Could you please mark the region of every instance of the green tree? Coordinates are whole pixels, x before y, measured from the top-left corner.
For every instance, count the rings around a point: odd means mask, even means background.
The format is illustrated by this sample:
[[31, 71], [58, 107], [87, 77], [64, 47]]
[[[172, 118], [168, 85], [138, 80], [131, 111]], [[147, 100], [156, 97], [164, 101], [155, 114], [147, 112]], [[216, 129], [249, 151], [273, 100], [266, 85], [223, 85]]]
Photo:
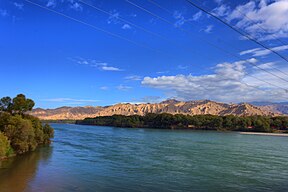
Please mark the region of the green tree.
[[0, 99], [0, 111], [12, 112], [11, 111], [12, 103], [12, 99], [9, 97], [4, 97]]
[[10, 145], [10, 143], [8, 139], [4, 134], [0, 132], [0, 159], [4, 157], [9, 156], [12, 152], [13, 151]]
[[30, 111], [32, 110], [35, 104], [33, 100], [29, 99], [26, 99], [26, 96], [22, 94], [18, 94], [15, 98], [13, 98], [12, 108], [14, 113], [21, 114], [26, 113], [24, 112]]

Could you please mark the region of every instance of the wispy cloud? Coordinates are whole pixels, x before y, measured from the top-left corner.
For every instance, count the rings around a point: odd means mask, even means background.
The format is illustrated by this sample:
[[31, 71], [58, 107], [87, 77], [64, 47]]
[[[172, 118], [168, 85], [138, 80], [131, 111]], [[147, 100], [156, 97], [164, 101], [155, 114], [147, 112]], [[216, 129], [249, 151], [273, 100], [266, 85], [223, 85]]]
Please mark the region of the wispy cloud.
[[214, 0], [217, 4], [221, 4], [223, 1], [224, 0]]
[[71, 10], [77, 11], [81, 11], [83, 10], [83, 6], [76, 0], [58, 0], [60, 1], [54, 0], [47, 0], [46, 7], [55, 8], [58, 4], [62, 4], [61, 5], [66, 7]]
[[181, 70], [184, 70], [188, 68], [188, 66], [180, 65], [178, 65], [177, 68]]
[[204, 30], [205, 33], [211, 33], [212, 30], [214, 26], [213, 25], [210, 25], [206, 26], [206, 28]]
[[178, 10], [174, 11], [173, 16], [176, 21], [174, 24], [175, 27], [180, 27], [184, 25], [185, 23], [193, 21], [196, 21], [200, 19], [202, 15], [202, 12], [200, 11], [193, 15], [191, 19], [191, 15], [190, 18], [185, 16], [184, 17], [184, 13], [180, 11], [176, 11]]
[[221, 5], [213, 9], [212, 13], [213, 11], [213, 15], [214, 14], [218, 16], [228, 16], [231, 10], [232, 9], [228, 6], [224, 4], [221, 4]]
[[126, 91], [132, 89], [132, 87], [124, 85], [120, 85], [116, 87], [118, 90], [122, 91]]
[[166, 70], [168, 71], [159, 71], [155, 73], [157, 74], [166, 74], [170, 72], [171, 71]]
[[117, 67], [109, 65], [108, 63], [95, 60], [80, 58], [82, 57], [77, 57], [79, 58], [68, 58], [71, 60], [75, 62], [80, 65], [84, 65], [92, 67], [97, 68], [100, 70], [107, 71], [122, 71], [124, 70]]
[[192, 20], [196, 21], [200, 19], [203, 13], [201, 12], [203, 11], [201, 11], [197, 12], [197, 13], [193, 15]]
[[21, 3], [14, 2], [13, 4], [17, 9], [22, 10], [23, 10], [24, 5], [25, 4]]
[[101, 67], [99, 68], [105, 71], [123, 71], [121, 69], [116, 67], [108, 66], [108, 64], [106, 64], [98, 67]]
[[200, 11], [193, 15], [192, 18], [187, 18], [185, 17], [183, 12], [179, 11], [175, 10], [177, 11], [174, 11], [173, 16], [176, 21], [174, 24], [175, 27], [180, 27], [186, 23], [186, 22], [195, 21], [199, 20], [202, 15], [202, 12]]
[[175, 27], [181, 27], [184, 23], [185, 25], [186, 20], [185, 17], [184, 17], [182, 12], [178, 11], [174, 11], [174, 14], [173, 15], [176, 20], [176, 22], [174, 24]]
[[45, 5], [48, 7], [52, 7], [52, 8], [56, 7], [56, 1], [54, 0], [48, 0], [47, 4]]
[[131, 29], [131, 26], [129, 24], [125, 24], [122, 26], [122, 30], [123, 28], [124, 30], [127, 29]]
[[138, 81], [142, 80], [142, 77], [138, 75], [130, 75], [128, 76], [127, 76], [123, 79], [133, 81]]
[[162, 100], [164, 100], [159, 96], [146, 96], [144, 97], [143, 97], [137, 100], [138, 99], [134, 99], [135, 101], [133, 102], [137, 101], [135, 102], [142, 103], [157, 103], [161, 101]]
[[115, 10], [114, 10], [109, 13], [112, 14], [108, 17], [107, 22], [109, 24], [118, 24], [119, 23], [119, 19], [120, 13]]
[[0, 15], [3, 17], [7, 17], [9, 15], [7, 10], [1, 9], [0, 10]]
[[[254, 49], [251, 49], [243, 51], [239, 53], [241, 55], [250, 54], [255, 57], [259, 56], [263, 56], [268, 55], [272, 53], [273, 52], [267, 49], [257, 48]], [[278, 52], [279, 51], [283, 51], [288, 50], [288, 45], [282, 45], [284, 46], [279, 46], [271, 48], [271, 50]]]
[[76, 11], [82, 11], [83, 9], [82, 5], [77, 2], [73, 2], [70, 6], [70, 8]]
[[100, 89], [103, 90], [108, 90], [110, 88], [106, 86], [101, 86]]

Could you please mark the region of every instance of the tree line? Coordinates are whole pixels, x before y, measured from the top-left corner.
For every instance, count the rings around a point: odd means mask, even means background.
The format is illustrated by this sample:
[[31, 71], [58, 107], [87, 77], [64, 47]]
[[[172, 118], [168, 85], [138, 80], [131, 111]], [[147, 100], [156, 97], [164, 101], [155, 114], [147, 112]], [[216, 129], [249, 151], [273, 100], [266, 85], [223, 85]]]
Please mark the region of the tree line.
[[105, 126], [126, 127], [150, 128], [171, 129], [186, 129], [209, 130], [216, 130], [239, 131], [271, 132], [277, 131], [280, 132], [288, 132], [288, 117], [284, 116], [275, 117], [261, 116], [246, 116], [242, 117], [231, 115], [226, 116], [206, 115], [193, 115], [195, 116], [180, 114], [171, 114], [165, 113], [157, 114], [149, 113], [144, 116], [135, 115], [129, 116], [119, 115], [107, 116], [103, 116], [92, 118], [88, 118], [81, 120], [76, 121], [76, 124]]
[[15, 98], [6, 97], [0, 98], [0, 159], [11, 156], [12, 155], [21, 154], [26, 152], [35, 150], [37, 146], [47, 144], [51, 142], [50, 138], [52, 138], [54, 134], [54, 130], [47, 124], [43, 125], [39, 119], [25, 113], [32, 110], [35, 104], [33, 100], [26, 98], [26, 96], [22, 94], [18, 94]]

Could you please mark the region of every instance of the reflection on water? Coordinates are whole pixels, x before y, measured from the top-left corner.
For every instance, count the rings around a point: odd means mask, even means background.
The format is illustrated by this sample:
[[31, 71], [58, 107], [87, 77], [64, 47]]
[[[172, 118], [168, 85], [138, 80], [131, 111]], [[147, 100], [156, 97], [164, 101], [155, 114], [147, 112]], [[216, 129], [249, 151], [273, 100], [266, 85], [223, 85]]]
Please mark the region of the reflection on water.
[[36, 150], [36, 151], [26, 154], [15, 157], [4, 161], [0, 161], [0, 191], [3, 192], [19, 192], [23, 191], [27, 188], [27, 184], [34, 178], [37, 172], [40, 163], [41, 164], [45, 164], [45, 162], [47, 162], [50, 157], [52, 153], [52, 147], [41, 147]]

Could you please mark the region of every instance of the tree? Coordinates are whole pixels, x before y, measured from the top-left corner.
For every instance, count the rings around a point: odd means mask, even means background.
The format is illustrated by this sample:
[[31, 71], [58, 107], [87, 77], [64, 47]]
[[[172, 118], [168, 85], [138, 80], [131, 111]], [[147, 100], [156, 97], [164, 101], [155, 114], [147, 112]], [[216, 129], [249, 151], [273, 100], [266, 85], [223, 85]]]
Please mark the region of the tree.
[[33, 100], [29, 99], [26, 99], [26, 96], [22, 94], [18, 94], [13, 100], [9, 97], [4, 97], [0, 99], [0, 112], [7, 112], [11, 114], [15, 113], [18, 114], [23, 114], [28, 111], [31, 111], [33, 108], [35, 104]]
[[13, 151], [10, 145], [10, 143], [8, 139], [4, 134], [0, 132], [0, 159], [4, 157], [9, 156]]
[[6, 112], [11, 111], [12, 103], [12, 99], [9, 97], [4, 97], [0, 99], [0, 111], [8, 111]]
[[39, 145], [46, 144], [50, 144], [50, 138], [52, 138], [54, 134], [54, 131], [48, 124], [44, 126], [38, 118], [32, 116], [24, 113], [33, 109], [35, 104], [33, 100], [27, 98], [22, 94], [18, 94], [15, 98], [5, 97], [0, 100], [0, 149], [0, 157], [5, 156], [9, 156], [13, 151], [17, 154], [21, 154], [29, 151], [33, 151]]
[[29, 99], [26, 99], [25, 95], [21, 94], [18, 94], [14, 99], [13, 97], [13, 102], [12, 106], [13, 112], [19, 114], [23, 114], [28, 111], [31, 111], [33, 108], [35, 104], [33, 100]]

